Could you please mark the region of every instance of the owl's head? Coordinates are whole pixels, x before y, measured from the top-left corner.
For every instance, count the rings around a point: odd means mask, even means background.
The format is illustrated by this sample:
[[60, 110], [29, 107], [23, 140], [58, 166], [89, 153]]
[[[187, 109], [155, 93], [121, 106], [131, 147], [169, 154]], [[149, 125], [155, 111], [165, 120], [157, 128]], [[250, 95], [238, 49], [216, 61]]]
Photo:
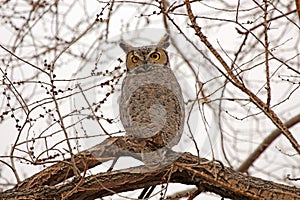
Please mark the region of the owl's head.
[[120, 46], [124, 51], [127, 55], [126, 56], [126, 64], [127, 70], [129, 73], [137, 70], [138, 71], [147, 71], [149, 68], [149, 66], [154, 66], [160, 65], [165, 66], [169, 63], [168, 56], [166, 50], [170, 43], [169, 42], [169, 35], [167, 34], [162, 37], [162, 38], [158, 43], [157, 45], [153, 45], [138, 47], [134, 47], [127, 43], [123, 41], [120, 44]]

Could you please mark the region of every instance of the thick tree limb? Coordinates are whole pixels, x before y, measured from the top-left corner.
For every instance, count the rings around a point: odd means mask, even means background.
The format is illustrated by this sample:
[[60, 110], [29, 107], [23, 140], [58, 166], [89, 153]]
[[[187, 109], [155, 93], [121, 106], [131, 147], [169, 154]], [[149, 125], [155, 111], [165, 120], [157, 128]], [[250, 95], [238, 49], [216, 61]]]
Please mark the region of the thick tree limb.
[[[201, 159], [188, 153], [184, 153], [178, 158], [176, 162], [154, 170], [150, 170], [144, 166], [98, 174], [86, 177], [81, 177], [75, 178], [67, 183], [61, 183], [67, 178], [72, 177], [72, 166], [65, 161], [56, 164], [29, 178], [14, 188], [6, 191], [0, 194], [0, 198], [7, 199], [23, 198], [30, 199], [94, 199], [118, 193], [142, 188], [164, 183], [171, 182], [197, 186], [202, 191], [208, 191], [233, 199], [300, 199], [300, 189], [279, 184], [246, 175], [229, 168], [225, 167], [219, 162], [209, 162], [205, 159]], [[80, 153], [74, 156], [78, 170], [83, 171], [96, 165], [103, 161], [124, 155], [129, 155], [129, 153], [120, 148], [120, 152], [110, 148], [116, 144], [121, 145], [126, 145], [127, 138], [122, 137], [116, 138], [109, 138], [102, 143], [86, 151]], [[178, 156], [178, 153], [170, 151], [167, 158], [172, 160]], [[102, 156], [95, 159], [95, 155]]]

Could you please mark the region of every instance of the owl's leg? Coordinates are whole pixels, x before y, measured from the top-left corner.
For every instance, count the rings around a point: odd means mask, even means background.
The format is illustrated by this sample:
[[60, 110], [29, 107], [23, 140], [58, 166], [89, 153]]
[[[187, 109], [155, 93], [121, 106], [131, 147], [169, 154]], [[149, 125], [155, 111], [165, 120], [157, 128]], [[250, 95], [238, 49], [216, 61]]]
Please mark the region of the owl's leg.
[[140, 195], [139, 195], [138, 199], [145, 199], [149, 198], [151, 194], [155, 188], [157, 186], [153, 186], [145, 188], [144, 188]]

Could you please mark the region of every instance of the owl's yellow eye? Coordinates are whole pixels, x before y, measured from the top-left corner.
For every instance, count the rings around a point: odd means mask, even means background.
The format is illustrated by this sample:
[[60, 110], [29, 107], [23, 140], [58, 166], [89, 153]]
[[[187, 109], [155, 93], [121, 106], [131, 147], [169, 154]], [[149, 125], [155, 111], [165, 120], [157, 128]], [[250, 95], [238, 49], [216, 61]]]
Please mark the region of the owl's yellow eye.
[[136, 56], [133, 56], [131, 59], [133, 63], [137, 63], [139, 60], [140, 59]]
[[154, 60], [159, 60], [160, 58], [160, 54], [158, 53], [153, 53], [149, 56]]

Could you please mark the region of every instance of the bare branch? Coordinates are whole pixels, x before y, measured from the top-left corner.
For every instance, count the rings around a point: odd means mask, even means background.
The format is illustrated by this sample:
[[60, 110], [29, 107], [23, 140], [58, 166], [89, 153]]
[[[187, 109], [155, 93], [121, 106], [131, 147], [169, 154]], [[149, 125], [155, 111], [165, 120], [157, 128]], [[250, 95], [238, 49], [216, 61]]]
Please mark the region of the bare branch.
[[[202, 33], [201, 29], [196, 22], [196, 19], [191, 9], [191, 6], [189, 0], [185, 0], [185, 2], [189, 18], [192, 24], [192, 28], [194, 29], [196, 34], [216, 58], [224, 68], [228, 74], [230, 78], [229, 81], [242, 91], [248, 95], [252, 102], [266, 114], [274, 124], [278, 127], [291, 143], [294, 148], [300, 156], [300, 147], [297, 141], [288, 129], [279, 118], [275, 112], [271, 109], [257, 96], [252, 92], [240, 81], [227, 64], [221, 56], [214, 48], [207, 39], [207, 37]], [[226, 77], [225, 73], [224, 76]]]
[[[282, 132], [280, 129], [276, 129], [262, 141], [262, 142], [249, 156], [239, 167], [237, 170], [241, 172], [246, 172], [249, 168], [261, 155], [271, 144], [276, 138], [280, 136]], [[298, 114], [284, 123], [287, 128], [290, 128], [299, 123], [300, 123], [300, 114]]]
[[[201, 159], [200, 165], [198, 162], [199, 158], [188, 153], [184, 153], [175, 163], [152, 171], [143, 166], [111, 172], [101, 173], [87, 177], [71, 181], [73, 182], [57, 186], [45, 185], [31, 185], [25, 191], [24, 184], [0, 194], [0, 198], [27, 198], [32, 199], [37, 197], [42, 198], [51, 198], [60, 199], [67, 196], [71, 199], [93, 199], [103, 197], [117, 193], [138, 189], [164, 183], [168, 181], [178, 183], [200, 186], [202, 190], [216, 193], [223, 197], [227, 197], [233, 199], [296, 199], [300, 199], [300, 190], [296, 188], [274, 183], [240, 173], [224, 166], [218, 162], [209, 162], [205, 159]], [[109, 147], [107, 142], [100, 144], [98, 150], [103, 151], [104, 147]], [[63, 171], [56, 170], [51, 173], [58, 175], [64, 174]], [[123, 138], [114, 138], [115, 143], [119, 139], [123, 140]], [[170, 175], [170, 179], [165, 177]], [[78, 190], [73, 190], [75, 186]], [[38, 174], [43, 174], [45, 171]], [[47, 175], [50, 175], [49, 170]], [[93, 163], [90, 167], [96, 163]]]

